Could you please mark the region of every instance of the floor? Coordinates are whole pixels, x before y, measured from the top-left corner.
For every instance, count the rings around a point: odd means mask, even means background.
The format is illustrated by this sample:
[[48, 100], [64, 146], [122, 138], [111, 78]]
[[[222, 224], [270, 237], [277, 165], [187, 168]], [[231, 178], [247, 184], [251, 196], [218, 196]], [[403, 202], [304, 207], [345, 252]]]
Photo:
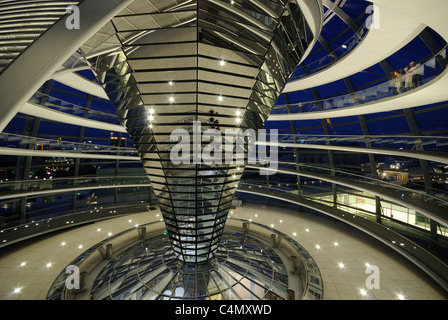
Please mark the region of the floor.
[[[448, 294], [423, 272], [385, 245], [349, 226], [335, 220], [290, 209], [252, 204], [245, 204], [231, 211], [230, 218], [250, 219], [268, 225], [272, 225], [278, 230], [295, 238], [313, 257], [319, 266], [324, 281], [324, 300], [354, 300], [363, 299], [386, 300], [408, 299], [413, 300], [448, 300]], [[95, 223], [54, 233], [17, 244], [0, 250], [0, 300], [44, 300], [51, 285], [59, 273], [63, 271], [70, 262], [86, 249], [109, 236], [138, 225], [162, 219], [159, 210], [146, 212]], [[369, 290], [366, 286], [366, 281], [370, 274], [366, 273], [366, 263], [379, 267], [379, 288]]]

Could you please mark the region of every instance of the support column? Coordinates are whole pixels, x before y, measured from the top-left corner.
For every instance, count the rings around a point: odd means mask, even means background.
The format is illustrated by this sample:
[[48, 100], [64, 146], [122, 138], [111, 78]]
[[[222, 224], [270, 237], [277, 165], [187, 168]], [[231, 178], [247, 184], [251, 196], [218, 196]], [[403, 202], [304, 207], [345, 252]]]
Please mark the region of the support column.
[[[428, 160], [419, 159], [420, 164], [424, 180], [425, 188], [427, 194], [433, 197], [434, 193], [432, 186], [432, 183], [430, 171], [430, 165]], [[403, 109], [404, 113], [406, 117], [412, 136], [420, 136], [420, 132], [414, 115], [411, 109]], [[430, 219], [430, 237], [431, 241], [438, 242], [437, 227], [438, 223]], [[415, 139], [415, 146], [417, 151], [424, 151], [421, 139]]]

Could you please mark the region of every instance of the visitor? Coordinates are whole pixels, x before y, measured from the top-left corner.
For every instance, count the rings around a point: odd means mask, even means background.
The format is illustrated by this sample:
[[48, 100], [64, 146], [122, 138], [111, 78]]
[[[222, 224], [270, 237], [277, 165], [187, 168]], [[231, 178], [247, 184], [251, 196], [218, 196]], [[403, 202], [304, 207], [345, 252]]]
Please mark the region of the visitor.
[[411, 90], [412, 86], [412, 74], [409, 67], [407, 67], [404, 69], [405, 75], [404, 73], [405, 82], [405, 86], [404, 84], [405, 90], [406, 91], [407, 91]]
[[423, 73], [423, 69], [421, 65], [411, 61], [410, 66], [411, 67], [410, 71], [412, 75], [412, 79], [413, 87], [414, 89], [420, 86], [421, 84], [422, 77]]
[[395, 84], [395, 94], [401, 94], [403, 91], [403, 74], [401, 74], [401, 71], [395, 71], [394, 73], [395, 81], [394, 86]]

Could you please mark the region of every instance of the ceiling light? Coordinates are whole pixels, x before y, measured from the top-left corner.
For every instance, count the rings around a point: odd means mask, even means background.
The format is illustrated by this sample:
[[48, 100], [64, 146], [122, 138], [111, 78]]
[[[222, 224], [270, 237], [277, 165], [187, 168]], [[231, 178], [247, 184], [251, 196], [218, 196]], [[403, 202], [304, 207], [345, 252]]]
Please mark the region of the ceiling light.
[[21, 288], [15, 288], [13, 292], [14, 293], [19, 293], [21, 290]]
[[309, 232], [309, 229], [307, 228], [304, 230], [307, 232]]
[[52, 263], [47, 263], [46, 266], [48, 268], [50, 268], [52, 265]]
[[344, 264], [343, 263], [339, 263], [338, 265], [340, 268], [344, 268]]
[[23, 262], [19, 265], [22, 267], [26, 265], [26, 262]]
[[398, 299], [400, 300], [404, 300], [406, 298], [401, 294], [397, 294]]
[[218, 99], [219, 101], [223, 101], [223, 97], [221, 96], [219, 96]]
[[171, 87], [173, 85], [173, 81], [169, 81], [168, 83]]
[[296, 236], [298, 234], [295, 232], [294, 231], [293, 236]]
[[169, 100], [170, 102], [174, 102], [174, 97], [170, 97]]
[[338, 242], [334, 242], [334, 246], [338, 246]]
[[225, 61], [224, 60], [220, 60], [220, 65], [223, 66], [225, 65]]
[[316, 249], [320, 249], [320, 245], [316, 245], [316, 247], [315, 245]]
[[83, 245], [79, 245], [78, 248], [81, 249], [83, 248]]
[[362, 289], [360, 291], [361, 295], [365, 296], [367, 294], [366, 290]]

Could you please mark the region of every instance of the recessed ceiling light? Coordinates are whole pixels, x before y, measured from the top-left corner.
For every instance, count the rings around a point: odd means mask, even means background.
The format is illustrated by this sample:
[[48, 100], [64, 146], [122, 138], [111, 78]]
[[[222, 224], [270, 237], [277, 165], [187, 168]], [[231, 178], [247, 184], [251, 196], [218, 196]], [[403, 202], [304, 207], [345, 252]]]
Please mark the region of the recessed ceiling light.
[[223, 66], [225, 65], [225, 61], [224, 60], [220, 60], [220, 65]]
[[169, 81], [168, 83], [171, 87], [173, 85], [173, 81]]
[[47, 263], [46, 266], [48, 268], [50, 268], [52, 265], [52, 263]]
[[365, 296], [367, 294], [366, 290], [362, 289], [360, 291], [361, 295]]
[[340, 268], [344, 268], [344, 264], [343, 263], [339, 263], [338, 265]]
[[22, 262], [20, 265], [21, 267], [22, 265], [22, 267], [26, 265], [26, 262]]
[[19, 293], [21, 290], [21, 288], [15, 288], [13, 292], [14, 293]]
[[400, 294], [397, 294], [398, 299], [400, 300], [404, 300], [405, 299], [404, 295]]
[[338, 242], [334, 242], [334, 246], [338, 246]]
[[304, 230], [307, 232], [309, 232], [309, 229], [307, 228]]
[[315, 247], [316, 249], [320, 249], [320, 245], [316, 245]]

